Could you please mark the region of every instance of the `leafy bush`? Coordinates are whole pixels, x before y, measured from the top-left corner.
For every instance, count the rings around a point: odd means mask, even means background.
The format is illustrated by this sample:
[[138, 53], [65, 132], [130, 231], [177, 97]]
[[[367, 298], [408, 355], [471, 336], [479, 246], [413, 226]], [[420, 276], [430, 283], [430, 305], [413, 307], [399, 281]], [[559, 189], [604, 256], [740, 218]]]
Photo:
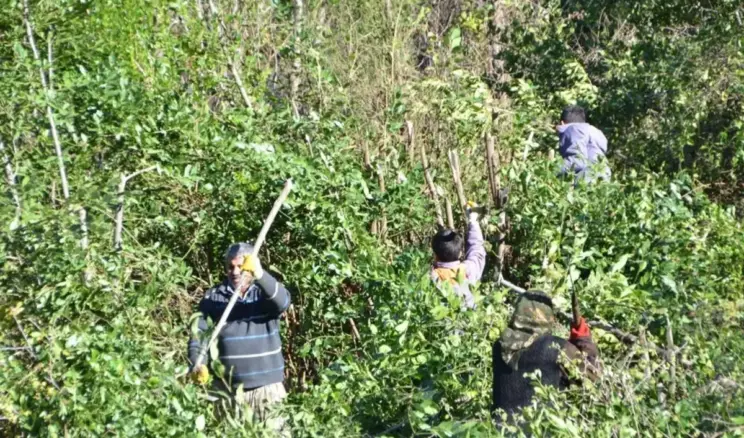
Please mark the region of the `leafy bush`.
[[[510, 2], [501, 9], [479, 2], [307, 2], [298, 30], [292, 2], [214, 2], [220, 13], [209, 12], [208, 2], [65, 2], [30, 2], [30, 19], [40, 59], [35, 60], [24, 23], [23, 2], [12, 2], [0, 19], [4, 68], [0, 86], [3, 165], [12, 170], [0, 208], [3, 230], [0, 240], [0, 432], [14, 436], [258, 436], [266, 432], [207, 401], [204, 390], [185, 381], [185, 345], [191, 313], [204, 290], [221, 278], [221, 252], [229, 243], [255, 236], [284, 179], [293, 177], [297, 185], [273, 226], [262, 259], [291, 289], [294, 304], [282, 324], [290, 397], [285, 405], [295, 436], [493, 436], [521, 434], [559, 436], [580, 434], [663, 436], [741, 433], [744, 282], [744, 233], [731, 195], [741, 182], [738, 99], [740, 76], [714, 68], [725, 62], [710, 49], [718, 31], [730, 66], [738, 66], [737, 31], [721, 18], [741, 10], [732, 1], [721, 2], [719, 13], [684, 14], [656, 2], [632, 9], [625, 1], [613, 6], [618, 17], [605, 22], [593, 2], [562, 10], [557, 2]], [[516, 282], [550, 290], [563, 307], [571, 287], [579, 292], [586, 314], [663, 345], [668, 319], [680, 351], [675, 369], [653, 349], [625, 345], [596, 328], [606, 371], [600, 381], [562, 393], [540, 388], [541, 402], [524, 413], [528, 428], [502, 427], [490, 412], [491, 348], [510, 316], [510, 294], [487, 279], [476, 290], [478, 309], [463, 313], [456, 299], [429, 284], [429, 238], [435, 228], [417, 148], [426, 146], [441, 195], [456, 200], [444, 152], [454, 150], [461, 156], [465, 191], [480, 203], [488, 200], [483, 134], [495, 133], [502, 183], [511, 189], [508, 203], [510, 260], [504, 275]], [[547, 124], [563, 103], [591, 102], [597, 123], [610, 134], [617, 177], [611, 183], [574, 189], [554, 176], [556, 165], [543, 154], [555, 140]], [[123, 249], [112, 244], [121, 178], [154, 165], [160, 169], [133, 177], [125, 186]], [[70, 187], [70, 199], [63, 194], [46, 107], [53, 110]], [[684, 25], [699, 26], [699, 32], [669, 34], [652, 30]], [[511, 79], [481, 71], [501, 59]], [[483, 221], [493, 257], [496, 217]], [[619, 39], [624, 18], [643, 38]], [[41, 87], [39, 69], [46, 71], [52, 88]], [[406, 137], [407, 121], [414, 125], [413, 144]], [[244, 94], [230, 65], [237, 65]], [[83, 229], [79, 217], [81, 206], [87, 214]]]

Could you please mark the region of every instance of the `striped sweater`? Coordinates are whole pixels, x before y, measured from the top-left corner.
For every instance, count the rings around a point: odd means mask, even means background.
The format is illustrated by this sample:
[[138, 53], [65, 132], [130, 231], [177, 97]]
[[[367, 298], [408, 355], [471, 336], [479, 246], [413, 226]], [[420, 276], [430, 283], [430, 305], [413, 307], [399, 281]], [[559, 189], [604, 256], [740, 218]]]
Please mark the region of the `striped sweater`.
[[[220, 362], [225, 365], [226, 379], [234, 388], [243, 383], [243, 389], [251, 389], [284, 381], [284, 362], [280, 334], [280, 315], [290, 306], [290, 295], [284, 286], [267, 272], [248, 289], [243, 298], [238, 300], [217, 340]], [[226, 279], [221, 284], [209, 289], [199, 304], [200, 315], [198, 324], [200, 333], [207, 329], [206, 318], [210, 318], [216, 325], [233, 293], [232, 287]], [[194, 364], [200, 348], [200, 340], [192, 335], [188, 347], [190, 363]]]

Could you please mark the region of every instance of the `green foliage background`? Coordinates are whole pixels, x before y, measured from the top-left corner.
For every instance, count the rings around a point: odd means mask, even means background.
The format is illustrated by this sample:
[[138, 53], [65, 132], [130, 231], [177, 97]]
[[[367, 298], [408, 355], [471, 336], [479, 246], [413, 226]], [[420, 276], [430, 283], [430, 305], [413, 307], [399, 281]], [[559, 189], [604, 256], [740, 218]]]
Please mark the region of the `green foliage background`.
[[[0, 431], [7, 436], [257, 436], [266, 432], [237, 418], [218, 421], [216, 405], [205, 400], [203, 389], [183, 381], [189, 318], [204, 290], [220, 278], [220, 253], [231, 242], [255, 237], [285, 178], [292, 177], [297, 185], [273, 227], [262, 260], [290, 286], [294, 303], [282, 326], [290, 397], [285, 406], [296, 436], [495, 436], [521, 434], [541, 436], [734, 436], [743, 434], [744, 233], [741, 218], [744, 183], [744, 57], [744, 9], [734, 0], [713, 2], [475, 1], [467, 0], [305, 1], [297, 22], [298, 1], [216, 1], [211, 1], [65, 0], [30, 2], [30, 17], [41, 60], [34, 59], [24, 25], [22, 1], [6, 0], [0, 20], [0, 140], [16, 180], [5, 180], [0, 205], [0, 307]], [[483, 135], [493, 134], [499, 154], [502, 183], [510, 189], [507, 277], [517, 283], [547, 289], [566, 307], [570, 286], [579, 291], [585, 313], [662, 345], [668, 318], [680, 351], [675, 371], [656, 352], [623, 345], [610, 334], [595, 329], [606, 367], [601, 381], [563, 393], [540, 388], [541, 403], [525, 411], [528, 430], [501, 428], [489, 412], [491, 348], [511, 313], [508, 292], [495, 286], [491, 268], [478, 290], [478, 310], [461, 313], [457, 301], [432, 288], [427, 277], [434, 220], [417, 148], [427, 147], [434, 177], [444, 194], [456, 204], [446, 156], [448, 149], [459, 152], [467, 197], [488, 203]], [[614, 182], [575, 190], [554, 176], [558, 163], [548, 153], [557, 143], [552, 129], [562, 106], [576, 101], [589, 107], [590, 121], [608, 133]], [[161, 169], [134, 177], [127, 185], [122, 251], [112, 245], [120, 177], [156, 164]], [[71, 199], [64, 200], [46, 107], [53, 108], [70, 185]], [[485, 222], [491, 263], [497, 221], [494, 213]], [[86, 208], [89, 246], [82, 248], [79, 208]], [[236, 65], [247, 96], [241, 94], [230, 64]], [[41, 87], [39, 68], [50, 76], [51, 90]], [[406, 121], [414, 127], [414, 148], [407, 139]]]

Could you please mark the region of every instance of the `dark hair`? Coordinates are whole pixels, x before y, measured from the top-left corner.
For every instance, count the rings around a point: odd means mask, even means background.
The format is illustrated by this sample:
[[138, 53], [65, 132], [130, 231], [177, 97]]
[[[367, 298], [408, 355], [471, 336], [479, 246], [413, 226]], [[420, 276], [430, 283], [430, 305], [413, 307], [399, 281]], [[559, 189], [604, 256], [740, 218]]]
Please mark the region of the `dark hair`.
[[561, 121], [568, 123], [586, 123], [586, 116], [584, 108], [575, 105], [571, 105], [563, 109], [561, 116]]
[[432, 238], [432, 248], [439, 261], [446, 262], [450, 262], [459, 260], [463, 245], [463, 239], [458, 233], [450, 229], [442, 229]]

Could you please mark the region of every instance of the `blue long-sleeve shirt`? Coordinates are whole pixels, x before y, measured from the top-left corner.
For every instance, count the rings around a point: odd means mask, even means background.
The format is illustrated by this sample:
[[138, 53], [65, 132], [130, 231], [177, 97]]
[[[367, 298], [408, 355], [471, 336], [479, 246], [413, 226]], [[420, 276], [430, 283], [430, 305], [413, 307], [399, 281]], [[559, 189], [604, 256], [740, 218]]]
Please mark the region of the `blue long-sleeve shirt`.
[[[280, 315], [290, 306], [290, 294], [284, 286], [269, 274], [265, 272], [261, 279], [256, 281], [236, 303], [229, 316], [226, 325], [218, 336], [217, 342], [219, 357], [227, 372], [226, 380], [234, 387], [242, 383], [245, 390], [281, 382], [284, 378], [284, 362], [280, 334]], [[207, 327], [206, 318], [211, 318], [215, 323], [220, 319], [234, 291], [226, 279], [220, 284], [208, 290], [199, 305], [199, 331], [205, 331]], [[190, 362], [194, 364], [201, 345], [198, 337], [192, 335], [188, 346]]]
[[560, 174], [575, 173], [577, 182], [581, 178], [590, 181], [597, 177], [608, 181], [612, 172], [604, 163], [601, 168], [591, 168], [605, 158], [607, 150], [607, 139], [601, 131], [588, 123], [570, 123], [556, 127], [559, 138], [559, 152], [564, 160]]

